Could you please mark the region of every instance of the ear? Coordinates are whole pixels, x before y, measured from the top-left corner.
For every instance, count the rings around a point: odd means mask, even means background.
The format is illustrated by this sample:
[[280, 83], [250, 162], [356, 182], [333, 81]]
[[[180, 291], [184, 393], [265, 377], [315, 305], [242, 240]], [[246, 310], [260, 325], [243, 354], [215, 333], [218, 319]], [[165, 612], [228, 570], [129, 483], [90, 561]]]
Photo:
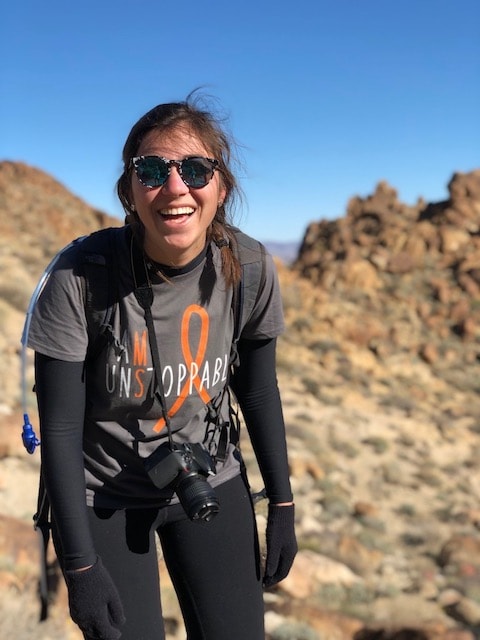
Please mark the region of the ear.
[[227, 190], [221, 185], [220, 185], [218, 197], [218, 207], [221, 207], [224, 203], [225, 199], [227, 195]]

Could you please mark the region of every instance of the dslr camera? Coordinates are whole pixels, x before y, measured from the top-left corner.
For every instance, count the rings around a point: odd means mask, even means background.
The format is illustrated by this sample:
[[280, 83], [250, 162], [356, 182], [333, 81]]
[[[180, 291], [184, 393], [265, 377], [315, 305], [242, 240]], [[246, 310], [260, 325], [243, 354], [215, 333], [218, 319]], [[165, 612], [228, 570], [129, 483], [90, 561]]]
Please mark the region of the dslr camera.
[[163, 443], [145, 461], [145, 468], [154, 485], [160, 489], [171, 486], [177, 495], [180, 502], [189, 518], [194, 521], [203, 521], [208, 522], [218, 513], [220, 505], [214, 490], [207, 481], [206, 477], [215, 475], [216, 471], [214, 460], [201, 443], [191, 443], [177, 444]]

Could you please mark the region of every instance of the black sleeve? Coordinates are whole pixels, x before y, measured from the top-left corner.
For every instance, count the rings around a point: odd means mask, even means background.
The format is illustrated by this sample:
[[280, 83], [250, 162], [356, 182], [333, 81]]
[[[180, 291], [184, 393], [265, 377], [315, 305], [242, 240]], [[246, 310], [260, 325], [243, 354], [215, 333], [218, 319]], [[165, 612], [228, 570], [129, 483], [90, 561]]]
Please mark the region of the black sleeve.
[[84, 363], [61, 361], [36, 353], [35, 358], [35, 380], [40, 420], [42, 471], [52, 510], [53, 517], [60, 541], [65, 569], [78, 569], [95, 563], [96, 556], [87, 518], [83, 452], [83, 427], [85, 407]]
[[276, 374], [276, 338], [265, 340], [240, 340], [238, 346], [240, 362], [232, 377], [231, 385], [241, 408], [270, 503], [291, 502], [292, 496], [290, 484], [284, 421]]

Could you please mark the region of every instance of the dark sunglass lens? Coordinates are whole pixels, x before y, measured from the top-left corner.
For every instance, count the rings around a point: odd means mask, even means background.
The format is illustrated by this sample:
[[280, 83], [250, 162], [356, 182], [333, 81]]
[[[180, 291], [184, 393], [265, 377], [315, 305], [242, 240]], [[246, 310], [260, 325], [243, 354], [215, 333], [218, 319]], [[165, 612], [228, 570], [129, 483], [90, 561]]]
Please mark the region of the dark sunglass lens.
[[206, 159], [200, 158], [190, 158], [182, 161], [182, 176], [188, 186], [195, 188], [200, 188], [206, 186], [213, 176], [213, 167], [211, 162]]
[[163, 159], [151, 156], [153, 157], [144, 157], [136, 161], [135, 166], [136, 173], [141, 183], [149, 187], [157, 187], [164, 184], [168, 177], [168, 166]]

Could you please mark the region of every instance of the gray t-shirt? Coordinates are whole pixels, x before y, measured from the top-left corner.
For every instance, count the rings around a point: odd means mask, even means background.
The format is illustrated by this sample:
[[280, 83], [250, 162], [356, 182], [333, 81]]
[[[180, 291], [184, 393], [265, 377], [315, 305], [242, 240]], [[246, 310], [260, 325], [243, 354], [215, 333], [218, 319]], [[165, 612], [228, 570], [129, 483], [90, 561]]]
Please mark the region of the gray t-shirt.
[[[94, 359], [88, 359], [86, 366], [87, 403], [84, 425], [84, 451], [87, 497], [87, 505], [112, 508], [158, 505], [173, 497], [171, 488], [161, 490], [154, 486], [144, 469], [143, 460], [168, 438], [161, 406], [153, 390], [153, 368], [144, 313], [135, 297], [129, 243], [125, 234], [118, 244], [115, 273], [116, 300], [108, 343]], [[229, 395], [226, 391], [234, 326], [231, 289], [226, 286], [221, 270], [221, 257], [218, 249], [212, 242], [203, 258], [163, 279], [152, 271], [150, 275], [154, 296], [152, 312], [160, 359], [165, 398], [175, 443], [202, 442], [214, 456], [220, 431], [210, 422], [208, 404], [216, 408], [221, 420], [229, 420]], [[44, 355], [70, 362], [86, 361], [88, 336], [85, 306], [85, 284], [81, 274], [82, 252], [75, 246], [63, 254], [55, 266], [36, 305], [30, 325], [28, 346]], [[275, 267], [271, 256], [267, 255], [265, 283], [251, 315], [241, 330], [241, 337], [248, 339], [274, 338], [284, 329], [281, 299]], [[240, 464], [234, 447], [230, 445], [228, 455], [223, 463], [217, 463], [217, 474], [209, 480], [214, 487], [239, 474]]]

